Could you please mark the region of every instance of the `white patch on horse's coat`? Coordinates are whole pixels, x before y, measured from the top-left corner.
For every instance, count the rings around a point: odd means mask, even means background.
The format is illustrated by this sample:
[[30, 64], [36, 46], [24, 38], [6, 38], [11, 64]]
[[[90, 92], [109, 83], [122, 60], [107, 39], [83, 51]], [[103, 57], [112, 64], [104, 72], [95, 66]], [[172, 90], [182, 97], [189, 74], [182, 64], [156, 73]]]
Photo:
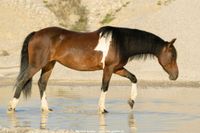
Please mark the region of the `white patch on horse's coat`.
[[20, 100], [16, 98], [12, 98], [14, 99], [10, 102], [10, 105], [9, 105], [11, 109], [15, 109], [19, 101]]
[[41, 109], [44, 110], [48, 110], [49, 108], [48, 109], [48, 104], [46, 98], [46, 93], [44, 91], [43, 94], [41, 101]]
[[105, 59], [108, 53], [110, 45], [110, 43], [112, 39], [112, 33], [109, 33], [105, 35], [101, 36], [101, 32], [99, 35], [99, 40], [97, 45], [95, 49], [93, 50], [100, 51], [104, 54], [103, 55], [101, 61], [102, 65], [103, 63], [103, 69], [105, 65]]
[[137, 96], [137, 84], [136, 83], [132, 83], [131, 94], [131, 100], [134, 100], [134, 102]]
[[103, 92], [102, 90], [99, 100], [99, 109], [102, 113], [104, 111], [105, 107], [105, 101], [106, 93], [108, 92]]

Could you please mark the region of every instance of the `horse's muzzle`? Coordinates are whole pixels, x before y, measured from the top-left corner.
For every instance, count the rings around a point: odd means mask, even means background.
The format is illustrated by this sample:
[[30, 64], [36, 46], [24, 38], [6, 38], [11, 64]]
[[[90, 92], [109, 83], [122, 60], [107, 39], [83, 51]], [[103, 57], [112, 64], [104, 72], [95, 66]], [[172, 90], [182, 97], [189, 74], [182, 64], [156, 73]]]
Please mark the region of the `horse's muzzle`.
[[178, 77], [178, 72], [174, 74], [170, 74], [169, 77], [170, 80], [176, 80]]

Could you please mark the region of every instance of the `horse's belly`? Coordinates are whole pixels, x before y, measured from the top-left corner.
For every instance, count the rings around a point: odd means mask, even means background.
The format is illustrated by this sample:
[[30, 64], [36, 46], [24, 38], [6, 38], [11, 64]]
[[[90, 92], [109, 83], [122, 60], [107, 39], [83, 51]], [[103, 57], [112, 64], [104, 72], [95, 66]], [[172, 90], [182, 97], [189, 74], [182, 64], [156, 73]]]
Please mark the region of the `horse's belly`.
[[102, 69], [102, 62], [101, 64], [102, 53], [97, 51], [89, 51], [85, 52], [81, 51], [74, 51], [69, 53], [65, 56], [58, 59], [58, 63], [59, 62], [67, 67], [68, 67], [75, 70], [84, 71], [91, 71], [98, 70]]

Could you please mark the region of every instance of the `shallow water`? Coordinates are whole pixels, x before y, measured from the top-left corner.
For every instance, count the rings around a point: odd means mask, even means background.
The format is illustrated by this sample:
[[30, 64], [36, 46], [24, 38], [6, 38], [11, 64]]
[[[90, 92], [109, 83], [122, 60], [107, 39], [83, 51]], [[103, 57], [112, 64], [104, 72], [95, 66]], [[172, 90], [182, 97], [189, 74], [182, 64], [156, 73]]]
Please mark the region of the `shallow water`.
[[54, 111], [50, 113], [40, 113], [40, 103], [38, 87], [33, 84], [33, 93], [31, 98], [24, 101], [22, 97], [15, 113], [6, 113], [7, 104], [13, 93], [11, 85], [4, 85], [0, 86], [0, 128], [29, 127], [37, 129], [60, 130], [65, 130], [77, 132], [89, 132], [96, 133], [94, 132], [111, 133], [109, 132], [118, 133], [177, 133], [200, 132], [200, 103], [199, 99], [200, 95], [200, 90], [198, 87], [194, 88], [186, 87], [188, 88], [180, 87], [166, 87], [162, 88], [158, 86], [145, 87], [139, 86], [138, 93], [138, 97], [133, 111], [128, 107], [127, 100], [129, 96], [131, 86], [129, 84], [121, 86], [115, 85], [110, 86], [106, 101], [106, 104], [109, 114], [101, 115], [97, 113], [97, 105], [100, 92], [99, 85], [91, 84], [93, 85], [85, 84], [74, 84], [51, 84], [48, 86], [47, 93], [49, 105]]

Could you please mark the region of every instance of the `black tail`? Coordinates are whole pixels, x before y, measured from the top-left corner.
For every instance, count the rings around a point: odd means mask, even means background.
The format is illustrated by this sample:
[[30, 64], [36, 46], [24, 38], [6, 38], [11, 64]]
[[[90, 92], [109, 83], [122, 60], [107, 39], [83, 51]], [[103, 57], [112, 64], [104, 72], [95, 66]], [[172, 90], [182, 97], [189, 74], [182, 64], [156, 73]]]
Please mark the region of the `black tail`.
[[[35, 33], [36, 32], [33, 32], [29, 34], [25, 39], [23, 43], [23, 46], [21, 52], [21, 59], [20, 68], [20, 72], [17, 78], [16, 85], [17, 87], [17, 83], [21, 82], [24, 75], [25, 74], [29, 64], [28, 48], [29, 41], [30, 41], [32, 37]], [[15, 91], [20, 91], [22, 90], [24, 95], [26, 98], [31, 95], [32, 79], [33, 78], [29, 79], [23, 87], [19, 90], [18, 89]]]

